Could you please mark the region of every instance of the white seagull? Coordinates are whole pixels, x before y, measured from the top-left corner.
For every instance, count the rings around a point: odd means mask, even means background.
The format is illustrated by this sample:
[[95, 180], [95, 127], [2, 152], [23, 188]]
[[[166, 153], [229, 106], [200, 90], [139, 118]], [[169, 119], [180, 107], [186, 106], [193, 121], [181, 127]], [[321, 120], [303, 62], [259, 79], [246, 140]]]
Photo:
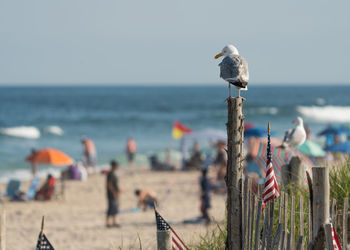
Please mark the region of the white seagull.
[[232, 45], [226, 45], [222, 50], [222, 52], [216, 55], [215, 60], [222, 56], [225, 56], [221, 63], [219, 64], [220, 68], [220, 77], [229, 83], [229, 93], [231, 97], [230, 84], [233, 84], [238, 90], [238, 96], [240, 96], [240, 90], [247, 90], [247, 88], [249, 77], [248, 64], [246, 60], [241, 56], [240, 56], [238, 51], [236, 47]]
[[297, 147], [301, 145], [305, 142], [306, 138], [306, 132], [303, 125], [303, 120], [301, 117], [297, 117], [297, 119], [291, 122], [296, 124], [296, 126], [294, 129], [290, 129], [285, 132], [285, 135], [281, 147], [286, 148], [287, 146], [292, 147]]

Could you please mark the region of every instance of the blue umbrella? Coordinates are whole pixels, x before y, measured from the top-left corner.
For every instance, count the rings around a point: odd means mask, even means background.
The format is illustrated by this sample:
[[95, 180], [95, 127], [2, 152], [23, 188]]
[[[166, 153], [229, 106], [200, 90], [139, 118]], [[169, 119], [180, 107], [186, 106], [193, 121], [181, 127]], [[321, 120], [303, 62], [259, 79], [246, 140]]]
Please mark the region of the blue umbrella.
[[331, 125], [322, 131], [318, 133], [318, 136], [338, 135], [345, 134], [350, 134], [350, 128], [346, 126], [342, 125]]
[[[267, 130], [265, 128], [261, 127], [252, 127], [254, 128], [250, 128], [244, 131], [244, 136], [245, 138], [254, 137], [267, 137]], [[274, 133], [271, 133], [271, 136], [274, 136]]]
[[335, 144], [334, 144], [325, 148], [326, 151], [334, 152], [349, 153], [350, 153], [350, 141], [346, 141], [344, 142], [339, 143]]

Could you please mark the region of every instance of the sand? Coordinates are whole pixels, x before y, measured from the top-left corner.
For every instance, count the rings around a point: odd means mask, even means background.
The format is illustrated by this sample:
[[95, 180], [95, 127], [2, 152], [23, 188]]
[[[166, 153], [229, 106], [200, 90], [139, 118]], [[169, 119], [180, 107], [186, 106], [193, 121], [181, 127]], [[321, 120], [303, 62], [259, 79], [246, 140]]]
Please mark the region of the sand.
[[[56, 249], [120, 249], [139, 249], [139, 238], [143, 249], [156, 249], [156, 231], [154, 210], [135, 212], [122, 212], [117, 216], [122, 228], [105, 228], [105, 215], [107, 203], [105, 185], [105, 175], [97, 174], [91, 176], [86, 182], [74, 181], [67, 181], [64, 198], [56, 198], [50, 201], [10, 202], [3, 199], [1, 203], [2, 209], [6, 211], [7, 222], [6, 227], [6, 245], [8, 250], [15, 249], [35, 249], [37, 238], [40, 231], [42, 215], [45, 215], [45, 234]], [[156, 191], [160, 199], [160, 205], [159, 210], [163, 217], [170, 223], [181, 238], [190, 246], [195, 245], [206, 232], [216, 227], [215, 223], [207, 227], [203, 225], [183, 225], [182, 220], [193, 218], [199, 216], [199, 172], [152, 172], [145, 169], [139, 169], [136, 175], [124, 170], [118, 171], [120, 186], [123, 190], [120, 202], [120, 209], [125, 211], [135, 206], [137, 200], [134, 194], [134, 188], [149, 188]], [[223, 223], [225, 215], [225, 197], [221, 195], [212, 195], [212, 207], [209, 214], [217, 221]], [[5, 186], [1, 185], [1, 190], [5, 191]], [[21, 189], [26, 190], [25, 184]]]

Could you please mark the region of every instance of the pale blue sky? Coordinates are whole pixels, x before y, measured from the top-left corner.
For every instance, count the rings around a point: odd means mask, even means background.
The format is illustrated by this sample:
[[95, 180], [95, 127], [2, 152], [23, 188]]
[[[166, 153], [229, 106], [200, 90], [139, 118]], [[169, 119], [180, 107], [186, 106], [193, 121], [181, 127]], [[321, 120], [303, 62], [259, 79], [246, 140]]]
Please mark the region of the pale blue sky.
[[156, 83], [220, 83], [218, 63], [213, 58], [226, 44], [233, 43], [248, 61], [252, 83], [350, 83], [350, 31], [350, 1], [302, 0], [276, 1], [234, 1], [172, 0], [123, 1], [109, 0], [22, 0], [0, 0], [0, 84], [105, 83], [129, 84]]

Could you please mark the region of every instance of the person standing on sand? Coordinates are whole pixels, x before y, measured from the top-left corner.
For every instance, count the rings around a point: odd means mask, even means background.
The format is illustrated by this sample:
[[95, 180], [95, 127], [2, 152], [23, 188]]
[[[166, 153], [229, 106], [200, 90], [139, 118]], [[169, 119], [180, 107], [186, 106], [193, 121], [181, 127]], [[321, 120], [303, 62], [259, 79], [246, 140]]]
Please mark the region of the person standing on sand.
[[[120, 226], [117, 222], [117, 218], [116, 218], [119, 211], [119, 198], [120, 190], [118, 184], [118, 179], [116, 173], [117, 168], [118, 170], [118, 163], [115, 161], [111, 161], [110, 166], [111, 164], [111, 171], [108, 173], [107, 178], [107, 189], [108, 207], [106, 219], [106, 226], [107, 228], [112, 227], [120, 227]], [[112, 224], [109, 223], [111, 218], [112, 220]]]
[[95, 168], [96, 166], [97, 155], [95, 146], [92, 140], [88, 138], [83, 136], [81, 141], [83, 145], [83, 160], [82, 158], [83, 164], [86, 168], [91, 167]]
[[129, 166], [133, 166], [133, 165], [135, 154], [137, 150], [137, 146], [135, 140], [131, 137], [129, 137], [127, 141], [126, 150], [127, 157], [129, 164]]
[[36, 149], [33, 148], [31, 151], [31, 155], [27, 158], [31, 163], [32, 167], [32, 171], [33, 177], [35, 177], [38, 170], [38, 165], [34, 160], [34, 158], [37, 152]]

